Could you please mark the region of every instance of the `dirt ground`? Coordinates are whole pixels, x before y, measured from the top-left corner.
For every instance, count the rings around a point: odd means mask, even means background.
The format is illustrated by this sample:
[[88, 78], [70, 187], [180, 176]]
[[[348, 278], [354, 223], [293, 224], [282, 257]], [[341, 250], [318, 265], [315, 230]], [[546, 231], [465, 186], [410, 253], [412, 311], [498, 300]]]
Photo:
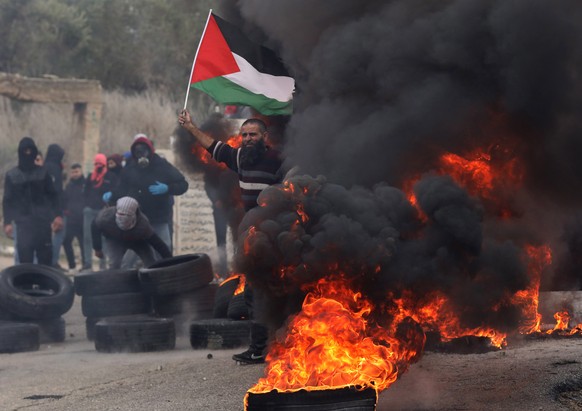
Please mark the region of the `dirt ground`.
[[[74, 307], [64, 315], [67, 325], [67, 337], [64, 343], [41, 345], [39, 352], [0, 354], [0, 410], [78, 411], [79, 410], [147, 410], [166, 411], [189, 410], [242, 411], [245, 392], [262, 376], [263, 366], [236, 366], [230, 357], [241, 349], [222, 350], [191, 349], [187, 335], [178, 336], [176, 350], [154, 353], [112, 354], [98, 353], [85, 335], [85, 320], [81, 313], [80, 298], [76, 297]], [[495, 410], [582, 410], [582, 338], [525, 340], [515, 342], [503, 350], [478, 354], [452, 354], [428, 352], [390, 387], [379, 395], [377, 411]]]

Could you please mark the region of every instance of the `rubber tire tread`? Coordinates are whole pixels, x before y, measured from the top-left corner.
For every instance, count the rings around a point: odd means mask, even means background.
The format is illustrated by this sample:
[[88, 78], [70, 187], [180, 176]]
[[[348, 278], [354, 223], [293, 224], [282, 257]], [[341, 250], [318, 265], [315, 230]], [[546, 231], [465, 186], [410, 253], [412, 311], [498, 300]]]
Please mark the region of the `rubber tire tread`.
[[0, 321], [0, 353], [11, 353], [33, 351], [37, 351], [40, 347], [40, 331], [38, 326], [34, 324], [16, 322]]
[[113, 294], [133, 292], [140, 292], [141, 288], [138, 276], [138, 269], [111, 269], [101, 271], [77, 274], [74, 278], [75, 294], [82, 296], [87, 296]]
[[228, 306], [239, 284], [239, 278], [233, 278], [231, 279], [227, 279], [221, 283], [219, 285], [215, 298], [213, 313], [213, 318], [227, 318]]
[[140, 268], [138, 274], [143, 292], [153, 295], [171, 295], [183, 293], [194, 290], [209, 284], [214, 278], [211, 260], [207, 254], [188, 254], [164, 259], [156, 262], [147, 268]]
[[[44, 265], [27, 263], [12, 266], [0, 271], [0, 307], [9, 312], [21, 318], [32, 319], [44, 319], [57, 318], [71, 309], [74, 299], [74, 284], [65, 274], [54, 268]], [[32, 286], [39, 286], [39, 292], [46, 295], [36, 295], [32, 294], [24, 288], [19, 288], [14, 284], [30, 282]], [[50, 289], [50, 293], [44, 292]]]
[[199, 320], [191, 322], [190, 327], [190, 344], [193, 349], [205, 348], [218, 349], [224, 348], [224, 349], [248, 346], [250, 342], [250, 335], [251, 321], [247, 320], [241, 320], [237, 321], [228, 319], [209, 319], [205, 320]]
[[213, 318], [213, 313], [215, 297], [218, 289], [218, 284], [210, 284], [186, 293], [168, 296], [152, 296], [152, 307], [154, 312], [160, 316], [171, 316], [185, 314], [191, 315], [191, 319], [206, 319]]
[[39, 328], [39, 336], [41, 344], [56, 343], [60, 343], [65, 341], [66, 337], [66, 323], [63, 317], [58, 317], [58, 318], [43, 320], [38, 320], [32, 321], [28, 320], [23, 322], [37, 325]]
[[86, 296], [82, 297], [81, 306], [84, 317], [94, 317], [98, 318], [148, 313], [150, 309], [150, 303], [149, 298], [142, 293], [120, 293], [118, 294], [113, 294], [90, 296]]
[[174, 320], [166, 318], [152, 318], [133, 319], [115, 318], [104, 319], [96, 323], [95, 328], [95, 347], [98, 352], [147, 352], [171, 350], [175, 348], [176, 338]]
[[250, 411], [273, 411], [271, 410], [283, 411], [372, 411], [376, 410], [377, 395], [374, 389], [370, 388], [362, 390], [358, 390], [352, 387], [323, 390], [313, 390], [309, 391], [303, 390], [295, 392], [278, 392], [274, 390], [266, 393], [249, 393], [245, 400], [246, 404], [245, 410]]
[[244, 296], [244, 292], [233, 296], [229, 303], [227, 311], [227, 318], [235, 320], [242, 320], [249, 319], [249, 311]]

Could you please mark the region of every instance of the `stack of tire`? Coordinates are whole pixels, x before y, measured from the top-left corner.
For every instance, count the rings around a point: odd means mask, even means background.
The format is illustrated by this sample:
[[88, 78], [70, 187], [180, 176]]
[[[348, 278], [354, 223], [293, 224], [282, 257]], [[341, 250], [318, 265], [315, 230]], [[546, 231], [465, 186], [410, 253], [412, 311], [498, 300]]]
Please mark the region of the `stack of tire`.
[[212, 318], [215, 296], [219, 285], [212, 283], [214, 277], [212, 264], [208, 254], [199, 253], [176, 256], [158, 261], [146, 268], [139, 269], [139, 280], [143, 293], [149, 297], [152, 304], [152, 312], [158, 316], [171, 318], [175, 321], [177, 332], [185, 335], [190, 321], [203, 319]]
[[190, 323], [190, 342], [193, 349], [207, 348], [216, 349], [222, 349], [234, 348], [244, 346], [249, 344], [250, 323], [248, 310], [244, 300], [244, 292], [239, 292], [235, 293], [239, 287], [242, 276], [238, 275], [233, 275], [220, 284], [216, 293], [213, 310], [213, 318], [204, 320], [194, 321]]
[[96, 272], [82, 273], [75, 276], [75, 292], [82, 297], [81, 304], [83, 314], [86, 318], [86, 331], [88, 340], [95, 342], [95, 347], [98, 352], [140, 352], [168, 350], [175, 348], [175, 333], [173, 321], [169, 319], [154, 318], [150, 315], [151, 305], [148, 297], [142, 292], [138, 276], [138, 271], [134, 269], [111, 269]]
[[51, 267], [37, 264], [21, 264], [6, 268], [0, 272], [0, 353], [7, 353], [39, 350], [40, 344], [62, 342], [66, 339], [66, 323], [62, 317], [72, 306], [74, 299], [74, 293], [73, 284], [69, 278], [60, 271]]

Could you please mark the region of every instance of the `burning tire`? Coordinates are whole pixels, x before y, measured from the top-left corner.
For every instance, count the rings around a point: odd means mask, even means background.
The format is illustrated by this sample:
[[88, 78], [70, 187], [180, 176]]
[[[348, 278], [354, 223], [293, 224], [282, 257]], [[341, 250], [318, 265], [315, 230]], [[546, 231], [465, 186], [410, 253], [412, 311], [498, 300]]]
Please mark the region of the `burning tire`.
[[363, 390], [359, 390], [352, 387], [345, 387], [347, 388], [308, 391], [302, 390], [295, 392], [281, 392], [273, 391], [265, 393], [256, 394], [248, 392], [247, 396], [248, 404], [246, 408], [247, 411], [266, 411], [273, 410], [284, 411], [288, 410], [299, 411], [334, 411], [338, 410], [355, 411], [372, 411], [376, 410], [377, 395], [374, 389], [369, 388]]
[[38, 350], [40, 346], [40, 336], [39, 327], [34, 324], [11, 322], [6, 322], [0, 321], [0, 353], [12, 353]]
[[218, 287], [216, 284], [209, 284], [190, 292], [168, 296], [155, 296], [151, 299], [154, 312], [161, 316], [171, 316], [183, 314], [187, 314], [191, 315], [191, 319], [207, 319], [212, 318], [215, 297]]
[[249, 314], [248, 307], [245, 301], [244, 293], [239, 293], [241, 294], [234, 295], [230, 301], [228, 306], [227, 313], [227, 318], [237, 320], [249, 319]]
[[127, 317], [120, 317], [118, 318], [109, 318], [98, 321], [95, 326], [95, 347], [98, 352], [142, 352], [161, 351], [174, 349], [176, 340], [174, 320], [173, 319], [148, 317], [137, 318]]
[[216, 293], [214, 304], [213, 313], [213, 318], [227, 318], [228, 308], [230, 302], [239, 284], [239, 280], [238, 277], [233, 277], [224, 281], [220, 284]]
[[102, 295], [109, 294], [136, 292], [141, 292], [138, 276], [138, 271], [135, 269], [128, 270], [120, 269], [112, 269], [102, 271], [78, 274], [74, 278], [75, 291], [77, 295], [84, 296]]
[[227, 348], [232, 348], [244, 346], [249, 344], [249, 337], [251, 322], [248, 320], [242, 321], [238, 321], [226, 319], [211, 319], [195, 321], [190, 324], [190, 339], [191, 347], [195, 349], [202, 348], [210, 348], [214, 349]]
[[85, 317], [91, 317], [98, 318], [148, 313], [150, 305], [149, 300], [146, 296], [141, 293], [120, 293], [118, 294], [113, 294], [89, 296], [83, 296], [81, 304], [82, 308], [82, 312]]
[[9, 267], [0, 272], [0, 305], [4, 310], [21, 318], [34, 319], [46, 319], [59, 317], [71, 308], [74, 298], [73, 282], [59, 271], [51, 267], [35, 264], [22, 264]]
[[187, 254], [157, 261], [147, 268], [140, 269], [138, 274], [142, 289], [145, 293], [153, 295], [173, 295], [191, 291], [209, 284], [213, 278], [213, 271], [210, 259], [207, 254]]

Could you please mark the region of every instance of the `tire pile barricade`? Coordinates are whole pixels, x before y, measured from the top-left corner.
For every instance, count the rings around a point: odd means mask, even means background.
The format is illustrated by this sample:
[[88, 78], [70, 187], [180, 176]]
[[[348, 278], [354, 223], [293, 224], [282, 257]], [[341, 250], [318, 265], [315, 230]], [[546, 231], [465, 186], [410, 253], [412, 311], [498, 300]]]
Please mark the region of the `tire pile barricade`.
[[95, 342], [95, 349], [100, 352], [139, 352], [169, 350], [175, 347], [176, 335], [193, 319], [212, 318], [214, 298], [218, 286], [211, 283], [213, 276], [212, 264], [207, 254], [187, 254], [158, 261], [147, 268], [107, 270], [75, 275], [75, 292], [82, 297], [82, 311], [86, 319], [87, 338]]
[[187, 334], [189, 321], [212, 318], [214, 301], [218, 286], [212, 283], [214, 277], [212, 264], [208, 255], [199, 253], [182, 255], [158, 261], [146, 268], [141, 268], [138, 273], [142, 291], [149, 296], [152, 304], [152, 312], [158, 316], [169, 317], [173, 318], [176, 323], [176, 328], [179, 335]]
[[39, 350], [40, 344], [62, 342], [66, 339], [66, 324], [62, 317], [72, 306], [74, 299], [74, 289], [72, 281], [60, 271], [48, 266], [37, 264], [19, 264], [0, 271], [0, 353], [9, 353]]
[[203, 348], [209, 348], [213, 349], [242, 347], [249, 344], [250, 323], [248, 311], [244, 298], [244, 292], [234, 293], [237, 291], [241, 277], [236, 275], [228, 278], [221, 283], [216, 292], [213, 310], [213, 318], [190, 322], [190, 341], [192, 348], [196, 349]]

